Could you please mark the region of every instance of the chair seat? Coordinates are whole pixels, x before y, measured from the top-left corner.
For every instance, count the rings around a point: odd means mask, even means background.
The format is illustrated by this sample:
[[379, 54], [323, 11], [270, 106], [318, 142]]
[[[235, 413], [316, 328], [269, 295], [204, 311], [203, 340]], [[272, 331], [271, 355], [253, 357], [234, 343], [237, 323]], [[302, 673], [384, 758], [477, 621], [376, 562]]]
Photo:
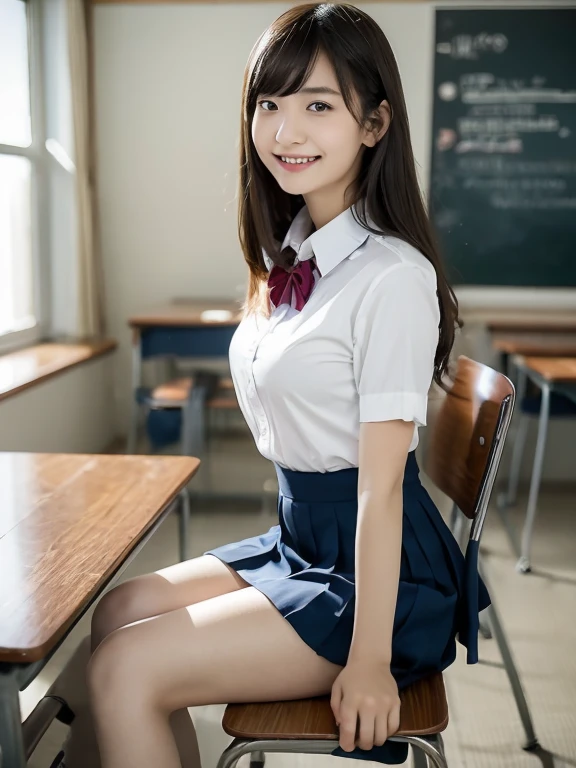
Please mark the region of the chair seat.
[[211, 409], [238, 409], [239, 407], [234, 388], [233, 382], [231, 378], [223, 378], [219, 380], [217, 389], [213, 396], [207, 401], [207, 407]]
[[[191, 377], [184, 377], [165, 382], [143, 395], [141, 399], [153, 408], [183, 408], [188, 399], [195, 380]], [[238, 403], [235, 395], [233, 382], [230, 377], [219, 379], [217, 390], [207, 402], [207, 406], [211, 408], [224, 409], [238, 409]]]
[[225, 391], [217, 391], [213, 397], [207, 401], [207, 407], [211, 409], [238, 409], [238, 402], [234, 392]]
[[166, 408], [172, 405], [172, 407], [182, 406], [187, 402], [194, 379], [190, 377], [185, 377], [172, 380], [164, 383], [154, 388], [151, 393], [151, 399], [154, 403], [161, 404], [166, 404]]
[[[266, 703], [232, 704], [227, 706], [222, 723], [224, 731], [233, 737], [250, 740], [292, 739], [297, 740], [338, 740], [338, 732], [328, 696], [309, 699]], [[400, 727], [397, 736], [429, 735], [439, 733], [448, 726], [448, 708], [442, 674], [437, 673], [407, 688], [400, 693], [401, 705]]]

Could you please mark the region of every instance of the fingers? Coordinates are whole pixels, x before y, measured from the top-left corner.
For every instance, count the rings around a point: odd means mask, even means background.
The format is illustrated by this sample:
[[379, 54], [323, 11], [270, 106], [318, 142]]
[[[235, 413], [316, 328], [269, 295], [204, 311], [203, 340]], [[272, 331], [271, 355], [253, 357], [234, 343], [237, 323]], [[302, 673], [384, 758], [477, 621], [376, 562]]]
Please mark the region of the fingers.
[[360, 720], [358, 733], [357, 746], [364, 750], [370, 750], [374, 746], [375, 740], [375, 724], [376, 718], [373, 711], [363, 711], [360, 715]]
[[357, 746], [364, 750], [369, 750], [376, 746], [382, 746], [389, 736], [393, 735], [399, 730], [400, 716], [400, 703], [399, 698], [389, 709], [378, 712], [374, 707], [363, 708], [360, 712], [355, 708], [348, 707], [344, 704], [340, 707], [339, 736], [340, 747], [347, 752], [351, 752]]
[[400, 700], [398, 697], [396, 701], [388, 714], [388, 736], [392, 736], [399, 730], [400, 724]]
[[382, 746], [388, 737], [389, 731], [389, 718], [386, 712], [379, 714], [375, 721], [374, 736], [374, 746]]
[[358, 714], [356, 709], [348, 707], [345, 704], [341, 706], [340, 713], [339, 742], [342, 749], [347, 752], [353, 751], [356, 745], [357, 724]]

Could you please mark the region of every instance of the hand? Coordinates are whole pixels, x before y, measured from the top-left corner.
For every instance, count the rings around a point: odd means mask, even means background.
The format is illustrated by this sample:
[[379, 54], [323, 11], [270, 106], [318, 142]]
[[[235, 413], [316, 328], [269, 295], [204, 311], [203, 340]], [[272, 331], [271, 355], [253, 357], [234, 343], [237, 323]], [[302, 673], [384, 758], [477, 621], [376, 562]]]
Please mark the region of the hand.
[[345, 752], [352, 752], [356, 746], [368, 751], [374, 746], [382, 746], [388, 737], [393, 735], [399, 729], [400, 713], [400, 702], [397, 685], [390, 671], [389, 665], [367, 661], [349, 661], [335, 681], [332, 688], [331, 705], [339, 730], [339, 745]]

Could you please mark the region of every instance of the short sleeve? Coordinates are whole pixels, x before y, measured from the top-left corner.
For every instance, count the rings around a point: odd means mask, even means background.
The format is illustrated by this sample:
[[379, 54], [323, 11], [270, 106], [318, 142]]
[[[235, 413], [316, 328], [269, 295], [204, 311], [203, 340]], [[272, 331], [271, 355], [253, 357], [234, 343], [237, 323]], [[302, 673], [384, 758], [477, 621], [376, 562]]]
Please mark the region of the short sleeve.
[[429, 273], [417, 266], [403, 264], [393, 267], [373, 283], [362, 302], [355, 321], [353, 358], [354, 374], [359, 395], [360, 422], [373, 422], [399, 419], [413, 422], [418, 426], [425, 426], [428, 392], [432, 381], [434, 362], [439, 336], [440, 314], [434, 272]]

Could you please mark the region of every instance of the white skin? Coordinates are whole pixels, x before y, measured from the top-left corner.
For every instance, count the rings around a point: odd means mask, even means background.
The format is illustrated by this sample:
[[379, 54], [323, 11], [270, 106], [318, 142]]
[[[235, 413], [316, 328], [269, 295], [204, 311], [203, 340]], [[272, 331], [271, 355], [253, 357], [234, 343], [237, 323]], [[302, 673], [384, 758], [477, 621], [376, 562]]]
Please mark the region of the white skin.
[[[94, 725], [103, 768], [199, 768], [200, 760], [193, 726], [186, 710], [189, 706], [237, 702], [286, 700], [331, 694], [331, 704], [340, 729], [340, 744], [345, 751], [382, 744], [398, 727], [399, 701], [395, 682], [390, 673], [392, 626], [397, 592], [400, 558], [403, 473], [414, 424], [391, 421], [360, 424], [359, 453], [359, 512], [357, 534], [357, 586], [354, 634], [347, 665], [343, 668], [324, 659], [306, 645], [268, 599], [213, 556], [200, 557], [120, 584], [100, 600], [93, 617], [86, 692], [76, 680], [73, 708], [78, 716], [72, 728], [84, 728], [87, 740]], [[386, 102], [379, 107], [384, 127], [377, 134], [361, 128], [346, 109], [341, 96], [321, 97], [334, 110], [310, 109], [310, 95], [301, 92], [275, 101], [279, 111], [258, 110], [253, 127], [257, 151], [284, 190], [303, 194], [317, 229], [346, 209], [345, 189], [356, 177], [363, 148], [379, 141], [390, 120]], [[290, 174], [275, 165], [274, 152], [322, 157], [320, 162], [302, 173]], [[327, 61], [320, 57], [305, 87], [338, 89], [337, 81]], [[76, 760], [67, 760], [67, 768], [86, 768], [96, 750], [91, 750]]]

